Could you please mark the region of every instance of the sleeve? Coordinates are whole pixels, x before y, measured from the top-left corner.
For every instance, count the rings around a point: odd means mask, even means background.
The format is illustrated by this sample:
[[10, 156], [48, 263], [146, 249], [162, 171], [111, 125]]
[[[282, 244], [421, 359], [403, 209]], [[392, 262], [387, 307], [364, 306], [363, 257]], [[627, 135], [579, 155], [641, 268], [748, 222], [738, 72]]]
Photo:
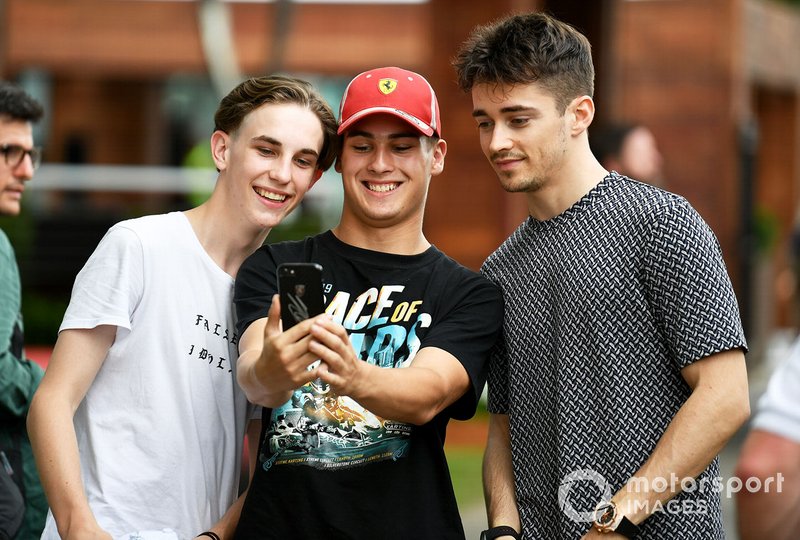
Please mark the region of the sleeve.
[[747, 349], [736, 299], [716, 236], [695, 210], [684, 199], [680, 199], [665, 210], [653, 226], [645, 260], [644, 276], [650, 303], [679, 369], [683, 368], [697, 360], [718, 352], [738, 348]]
[[759, 399], [756, 413], [751, 424], [751, 428], [767, 431], [796, 442], [800, 445], [800, 339], [797, 339], [788, 354], [780, 362], [771, 374], [766, 390]]
[[132, 229], [117, 225], [108, 231], [77, 276], [73, 286], [71, 298], [59, 331], [70, 329], [90, 329], [102, 325], [112, 325], [130, 330], [134, 312], [143, 295], [144, 283], [143, 251], [141, 239]]
[[453, 302], [444, 302], [441, 318], [423, 339], [421, 347], [436, 347], [448, 352], [458, 359], [465, 368], [470, 378], [472, 388], [449, 408], [448, 413], [454, 419], [465, 420], [473, 416], [486, 381], [489, 354], [498, 336], [503, 318], [503, 302], [499, 288], [482, 276], [475, 274], [467, 280], [451, 280], [449, 286], [442, 291], [442, 297], [446, 299], [453, 298]]
[[489, 412], [497, 414], [508, 414], [509, 405], [508, 400], [508, 380], [509, 376], [508, 367], [508, 357], [506, 351], [506, 347], [504, 334], [501, 330], [501, 333], [490, 353], [487, 385], [488, 389], [488, 408]]
[[6, 420], [24, 418], [27, 413], [32, 397], [44, 372], [39, 365], [22, 356], [21, 337], [19, 275], [13, 251], [5, 235], [0, 235], [0, 420]]
[[270, 250], [265, 247], [259, 249], [248, 257], [241, 266], [236, 276], [234, 294], [234, 302], [237, 318], [237, 332], [240, 337], [253, 321], [266, 317], [271, 306], [272, 296], [277, 293], [276, 262]]

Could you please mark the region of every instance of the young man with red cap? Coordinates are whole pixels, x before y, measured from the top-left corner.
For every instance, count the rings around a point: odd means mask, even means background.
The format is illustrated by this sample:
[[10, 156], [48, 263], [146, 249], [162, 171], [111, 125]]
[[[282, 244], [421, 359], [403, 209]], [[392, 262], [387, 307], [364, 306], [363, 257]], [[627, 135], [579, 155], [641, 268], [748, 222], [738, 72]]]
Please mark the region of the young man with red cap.
[[[365, 72], [352, 79], [341, 102], [339, 131], [344, 144], [336, 165], [343, 178], [344, 202], [340, 223], [332, 230], [302, 241], [264, 246], [245, 261], [237, 277], [235, 296], [240, 334], [238, 380], [251, 400], [264, 406], [259, 461], [237, 531], [237, 538], [374, 539], [465, 538], [442, 447], [449, 418], [471, 418], [484, 383], [486, 358], [497, 336], [502, 315], [502, 300], [497, 288], [479, 275], [453, 261], [428, 242], [422, 231], [424, 207], [431, 177], [442, 173], [446, 151], [435, 94], [426, 79], [415, 73], [390, 66]], [[284, 262], [312, 262], [322, 265], [326, 313], [306, 320], [282, 332], [275, 271]]]

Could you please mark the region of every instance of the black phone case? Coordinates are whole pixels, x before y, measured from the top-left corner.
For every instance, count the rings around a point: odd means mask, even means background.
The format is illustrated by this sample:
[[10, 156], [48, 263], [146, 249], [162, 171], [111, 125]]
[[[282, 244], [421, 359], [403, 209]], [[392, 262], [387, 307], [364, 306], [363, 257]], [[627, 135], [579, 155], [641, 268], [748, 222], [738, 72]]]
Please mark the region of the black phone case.
[[324, 312], [324, 296], [322, 284], [322, 267], [315, 263], [283, 263], [278, 266], [277, 271], [281, 310], [281, 318], [284, 331], [305, 319], [320, 314]]

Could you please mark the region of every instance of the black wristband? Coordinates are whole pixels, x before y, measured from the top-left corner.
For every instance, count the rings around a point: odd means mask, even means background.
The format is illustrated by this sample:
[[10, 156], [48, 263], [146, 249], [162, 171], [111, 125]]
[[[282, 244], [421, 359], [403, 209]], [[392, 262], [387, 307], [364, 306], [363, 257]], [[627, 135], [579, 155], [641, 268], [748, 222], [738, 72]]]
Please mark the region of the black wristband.
[[206, 536], [211, 538], [213, 540], [221, 540], [220, 536], [214, 532], [212, 531], [205, 531], [196, 536], [198, 536], [198, 537], [202, 536]]
[[512, 527], [503, 525], [501, 526], [492, 527], [482, 532], [480, 538], [482, 540], [493, 540], [505, 536], [510, 536], [517, 540], [521, 540], [521, 535]]
[[634, 539], [640, 532], [640, 528], [624, 516], [623, 515], [621, 519], [614, 532], [622, 535], [629, 539]]

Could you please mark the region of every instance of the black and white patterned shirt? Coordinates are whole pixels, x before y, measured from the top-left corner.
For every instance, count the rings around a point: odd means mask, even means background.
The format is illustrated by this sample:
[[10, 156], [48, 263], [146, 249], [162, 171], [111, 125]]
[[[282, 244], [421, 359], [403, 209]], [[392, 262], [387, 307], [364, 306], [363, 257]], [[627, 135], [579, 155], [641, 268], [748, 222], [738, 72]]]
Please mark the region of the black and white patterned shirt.
[[[485, 262], [481, 271], [502, 288], [506, 306], [503, 336], [493, 355], [489, 378], [489, 411], [509, 414], [517, 497], [525, 539], [577, 539], [589, 529], [589, 513], [600, 500], [616, 492], [645, 463], [676, 412], [691, 393], [679, 370], [699, 359], [728, 349], [746, 348], [737, 303], [715, 235], [684, 198], [612, 173], [562, 215], [543, 222], [529, 217]], [[723, 539], [718, 484], [718, 463], [715, 459], [698, 481], [643, 523], [641, 539]]]

